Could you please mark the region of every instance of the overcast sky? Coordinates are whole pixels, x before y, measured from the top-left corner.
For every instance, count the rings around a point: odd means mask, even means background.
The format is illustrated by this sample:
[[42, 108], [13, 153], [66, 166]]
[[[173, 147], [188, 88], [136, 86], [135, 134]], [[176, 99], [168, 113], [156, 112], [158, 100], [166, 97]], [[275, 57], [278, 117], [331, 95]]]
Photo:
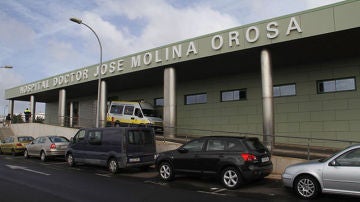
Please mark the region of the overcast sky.
[[[84, 26], [68, 21], [73, 16], [81, 19], [95, 30], [101, 41], [103, 48], [103, 61], [105, 61], [190, 38], [251, 23], [338, 2], [341, 0], [0, 0], [0, 66], [11, 65], [13, 69], [0, 68], [0, 116], [7, 110], [8, 101], [4, 101], [4, 90], [65, 72], [96, 64], [99, 62], [99, 47], [95, 37], [91, 31]], [[22, 112], [27, 103], [15, 104], [17, 113]], [[44, 111], [42, 107], [38, 107], [39, 111]]]

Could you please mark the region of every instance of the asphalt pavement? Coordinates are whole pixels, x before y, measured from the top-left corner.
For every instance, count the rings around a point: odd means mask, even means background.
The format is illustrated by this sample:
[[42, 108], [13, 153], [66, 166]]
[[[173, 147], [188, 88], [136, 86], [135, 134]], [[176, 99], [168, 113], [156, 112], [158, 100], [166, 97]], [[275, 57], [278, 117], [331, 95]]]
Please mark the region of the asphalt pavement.
[[[177, 175], [174, 181], [170, 182], [165, 182], [160, 179], [157, 172], [152, 168], [145, 172], [138, 169], [124, 169], [115, 175], [111, 174], [106, 168], [96, 166], [82, 165], [74, 167], [69, 167], [63, 159], [59, 159], [42, 162], [38, 158], [25, 159], [21, 156], [16, 156], [0, 155], [0, 201], [8, 202], [19, 201], [33, 202], [48, 201], [56, 202], [61, 201], [99, 201], [103, 202], [108, 201], [154, 201], [158, 202], [171, 200], [172, 202], [181, 201], [245, 201], [302, 201], [295, 196], [292, 191], [284, 188], [279, 175], [271, 175], [262, 180], [257, 181], [245, 184], [238, 189], [234, 190], [228, 190], [222, 187], [216, 178], [202, 177], [193, 177]], [[349, 202], [360, 200], [357, 198], [334, 195], [323, 195], [315, 201], [344, 201]]]

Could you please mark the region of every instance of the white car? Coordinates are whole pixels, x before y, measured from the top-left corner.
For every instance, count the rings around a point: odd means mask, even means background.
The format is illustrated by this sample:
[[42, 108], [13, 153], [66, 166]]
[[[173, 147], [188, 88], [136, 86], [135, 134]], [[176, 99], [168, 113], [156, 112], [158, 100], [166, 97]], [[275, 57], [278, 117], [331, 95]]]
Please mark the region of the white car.
[[351, 195], [356, 196], [360, 196], [360, 144], [350, 146], [326, 159], [317, 160], [291, 165], [287, 167], [282, 175], [282, 180], [285, 186], [293, 189], [300, 198], [307, 199], [313, 199], [321, 193], [327, 193]]

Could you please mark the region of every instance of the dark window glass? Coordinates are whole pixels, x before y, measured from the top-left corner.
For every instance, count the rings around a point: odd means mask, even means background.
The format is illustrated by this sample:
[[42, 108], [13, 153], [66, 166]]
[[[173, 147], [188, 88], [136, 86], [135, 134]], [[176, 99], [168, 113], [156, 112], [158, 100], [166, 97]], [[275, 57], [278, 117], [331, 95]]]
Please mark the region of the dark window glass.
[[282, 85], [274, 86], [273, 89], [273, 95], [274, 97], [291, 96], [295, 96], [296, 94], [296, 84], [285, 84], [287, 85]]
[[341, 166], [352, 166], [359, 167], [360, 165], [360, 149], [354, 149], [344, 154], [336, 159], [336, 162]]
[[162, 98], [158, 98], [154, 99], [154, 106], [164, 106], [164, 99]]
[[198, 151], [202, 151], [203, 146], [205, 141], [203, 140], [195, 140], [191, 142], [190, 142], [183, 147], [184, 148], [188, 150], [189, 151], [195, 152]]
[[134, 107], [135, 106], [125, 106], [124, 113], [126, 115], [133, 115]]
[[74, 141], [77, 142], [84, 140], [85, 136], [85, 130], [82, 130], [78, 132], [74, 138]]
[[110, 111], [110, 113], [122, 114], [123, 112], [123, 107], [125, 106], [121, 105], [112, 105]]
[[55, 136], [53, 136], [51, 137], [48, 138], [52, 141], [51, 142], [59, 143], [57, 142], [69, 142], [69, 140], [67, 138], [63, 137]]
[[206, 103], [207, 101], [207, 94], [205, 93], [201, 93], [203, 94], [186, 95], [185, 98], [185, 104], [189, 105], [192, 104], [199, 104]]
[[244, 151], [244, 150], [243, 146], [241, 142], [237, 140], [228, 140], [227, 143], [227, 150], [230, 151]]
[[225, 149], [225, 141], [223, 140], [208, 140], [207, 146], [206, 149], [208, 151], [224, 151]]
[[143, 131], [132, 130], [128, 131], [128, 143], [131, 144], [140, 145], [153, 144], [153, 136], [151, 132], [149, 131]]
[[222, 102], [231, 101], [242, 100], [246, 100], [247, 96], [246, 89], [240, 89], [242, 90], [238, 90], [222, 91], [221, 94], [221, 100]]
[[338, 79], [319, 81], [317, 82], [318, 92], [319, 93], [340, 92], [338, 91], [348, 91], [355, 90], [356, 88], [355, 82], [355, 78], [345, 78], [343, 79]]
[[101, 144], [102, 136], [102, 131], [90, 131], [88, 136], [88, 140], [90, 144], [94, 144], [98, 145]]
[[257, 139], [248, 139], [245, 141], [246, 145], [251, 149], [249, 150], [264, 150], [265, 148], [263, 144]]

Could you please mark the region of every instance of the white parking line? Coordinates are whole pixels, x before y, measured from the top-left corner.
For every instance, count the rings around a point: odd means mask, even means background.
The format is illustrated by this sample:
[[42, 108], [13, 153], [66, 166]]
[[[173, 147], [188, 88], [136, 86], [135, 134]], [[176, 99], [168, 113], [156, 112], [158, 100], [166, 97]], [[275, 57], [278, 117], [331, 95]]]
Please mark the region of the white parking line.
[[96, 175], [104, 177], [106, 177], [110, 178], [111, 176], [111, 174], [104, 174], [96, 173]]
[[217, 191], [213, 192], [202, 191], [198, 191], [196, 192], [209, 194], [213, 195], [217, 195], [226, 196], [226, 194], [218, 193]]
[[148, 183], [158, 185], [164, 186], [168, 184], [165, 182], [157, 182], [149, 180], [145, 180], [147, 181], [144, 181], [144, 183]]

